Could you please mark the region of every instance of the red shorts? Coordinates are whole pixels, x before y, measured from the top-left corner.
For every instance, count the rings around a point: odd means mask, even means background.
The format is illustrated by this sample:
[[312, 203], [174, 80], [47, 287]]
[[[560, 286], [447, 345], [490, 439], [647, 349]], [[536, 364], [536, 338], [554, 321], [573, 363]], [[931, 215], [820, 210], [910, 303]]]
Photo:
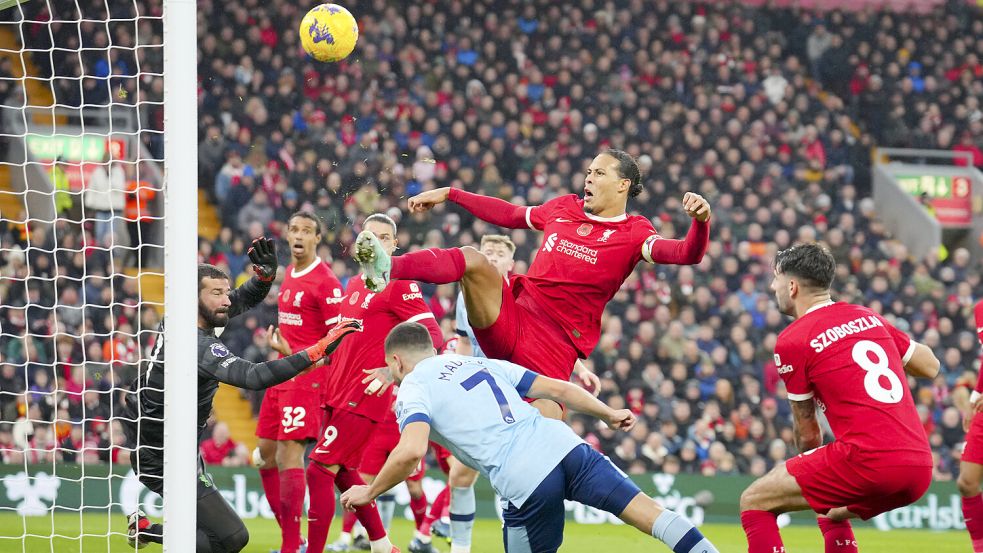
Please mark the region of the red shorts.
[[786, 468], [800, 486], [803, 496], [814, 511], [823, 515], [833, 508], [846, 507], [851, 512], [867, 520], [877, 515], [915, 502], [927, 491], [932, 479], [932, 466], [894, 465], [888, 458], [876, 464], [860, 457], [855, 446], [837, 441], [797, 456], [787, 461]]
[[302, 441], [318, 439], [320, 435], [322, 407], [322, 398], [308, 390], [296, 389], [281, 389], [275, 387], [266, 389], [257, 421], [256, 437], [273, 440], [295, 440]]
[[328, 466], [338, 465], [351, 469], [356, 469], [360, 466], [362, 456], [370, 438], [374, 433], [378, 425], [375, 421], [349, 411], [328, 407], [324, 409], [322, 433], [316, 446], [310, 455], [310, 459]]
[[435, 442], [429, 442], [434, 451], [434, 455], [440, 468], [445, 475], [449, 475], [450, 467], [447, 459], [452, 456], [448, 450]]
[[[379, 473], [389, 456], [400, 440], [400, 434], [397, 422], [388, 420], [378, 424], [375, 432], [364, 451], [358, 470], [360, 473], [374, 476]], [[425, 473], [425, 465], [422, 459], [419, 466], [406, 480], [421, 481]]]
[[568, 381], [578, 358], [577, 351], [562, 328], [535, 306], [528, 294], [521, 294], [521, 288], [511, 285], [503, 279], [502, 284], [502, 302], [499, 316], [491, 326], [483, 329], [473, 328], [475, 336], [484, 353], [490, 358], [507, 360], [546, 376]]
[[971, 422], [971, 426], [965, 438], [965, 447], [961, 457], [961, 461], [974, 463], [983, 465], [983, 416], [976, 415]]

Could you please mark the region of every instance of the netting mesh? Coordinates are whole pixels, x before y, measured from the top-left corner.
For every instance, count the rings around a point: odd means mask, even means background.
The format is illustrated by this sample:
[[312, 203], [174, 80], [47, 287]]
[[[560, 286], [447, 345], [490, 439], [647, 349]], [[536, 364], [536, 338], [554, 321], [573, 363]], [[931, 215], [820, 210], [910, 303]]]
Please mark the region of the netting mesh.
[[163, 297], [162, 167], [163, 151], [163, 41], [161, 1], [109, 0], [36, 0], [0, 11], [0, 529], [1, 551], [126, 550], [124, 513], [149, 500], [152, 513], [156, 496], [148, 494], [129, 471], [131, 442], [123, 431], [123, 400], [155, 340]]

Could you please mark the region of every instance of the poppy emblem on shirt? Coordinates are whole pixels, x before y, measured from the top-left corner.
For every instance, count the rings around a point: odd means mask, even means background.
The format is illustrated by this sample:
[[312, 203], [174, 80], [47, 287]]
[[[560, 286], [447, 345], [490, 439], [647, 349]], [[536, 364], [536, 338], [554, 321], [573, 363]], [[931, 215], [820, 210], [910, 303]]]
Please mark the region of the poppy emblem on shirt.
[[210, 346], [210, 350], [213, 356], [221, 358], [222, 357], [226, 357], [229, 353], [228, 349], [224, 345], [220, 343], [214, 343]]
[[580, 226], [577, 230], [577, 234], [583, 237], [588, 236], [591, 232], [593, 228], [592, 224], [585, 223]]
[[359, 298], [359, 293], [360, 292], [356, 291], [351, 294], [351, 299], [350, 297], [349, 302], [352, 306], [356, 304]]

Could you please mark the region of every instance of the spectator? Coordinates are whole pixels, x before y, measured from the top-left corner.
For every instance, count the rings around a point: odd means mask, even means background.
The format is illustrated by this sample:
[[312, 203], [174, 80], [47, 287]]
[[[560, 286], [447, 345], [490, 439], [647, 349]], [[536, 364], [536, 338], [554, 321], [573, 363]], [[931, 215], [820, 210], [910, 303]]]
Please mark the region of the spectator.
[[203, 460], [206, 464], [228, 466], [247, 466], [249, 457], [245, 446], [232, 440], [227, 424], [223, 422], [217, 422], [213, 428], [211, 437], [201, 443], [200, 448]]

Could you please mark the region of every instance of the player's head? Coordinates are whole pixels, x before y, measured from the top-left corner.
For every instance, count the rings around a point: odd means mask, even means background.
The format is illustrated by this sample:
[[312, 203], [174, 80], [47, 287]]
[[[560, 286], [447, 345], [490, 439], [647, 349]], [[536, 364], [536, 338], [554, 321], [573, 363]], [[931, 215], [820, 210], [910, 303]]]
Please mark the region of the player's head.
[[384, 344], [386, 363], [398, 383], [423, 359], [437, 355], [428, 329], [421, 324], [414, 322], [404, 322], [394, 327], [387, 336]]
[[293, 262], [310, 262], [315, 256], [317, 247], [320, 243], [322, 235], [320, 221], [315, 215], [307, 211], [298, 211], [291, 215], [288, 221], [287, 240], [290, 247]]
[[230, 306], [231, 279], [227, 273], [214, 265], [206, 264], [198, 264], [199, 299], [198, 306], [199, 326], [206, 329], [212, 329], [218, 327], [224, 327], [229, 323], [228, 310]]
[[615, 149], [609, 149], [594, 157], [588, 169], [585, 178], [584, 203], [584, 211], [594, 215], [607, 214], [612, 210], [622, 210], [627, 203], [627, 198], [638, 196], [642, 190], [640, 171], [636, 161], [631, 155], [624, 151]]
[[495, 266], [499, 273], [505, 276], [514, 268], [514, 255], [516, 247], [509, 237], [502, 235], [486, 235], [482, 237], [480, 245], [481, 253]]
[[381, 213], [374, 213], [365, 219], [363, 223], [363, 229], [373, 233], [380, 241], [390, 256], [398, 246], [397, 237], [397, 225], [388, 215]]
[[774, 277], [771, 287], [775, 294], [779, 309], [783, 313], [795, 317], [800, 316], [796, 309], [796, 301], [828, 297], [834, 276], [836, 265], [833, 256], [827, 249], [816, 243], [808, 243], [791, 247], [778, 253], [774, 260]]

